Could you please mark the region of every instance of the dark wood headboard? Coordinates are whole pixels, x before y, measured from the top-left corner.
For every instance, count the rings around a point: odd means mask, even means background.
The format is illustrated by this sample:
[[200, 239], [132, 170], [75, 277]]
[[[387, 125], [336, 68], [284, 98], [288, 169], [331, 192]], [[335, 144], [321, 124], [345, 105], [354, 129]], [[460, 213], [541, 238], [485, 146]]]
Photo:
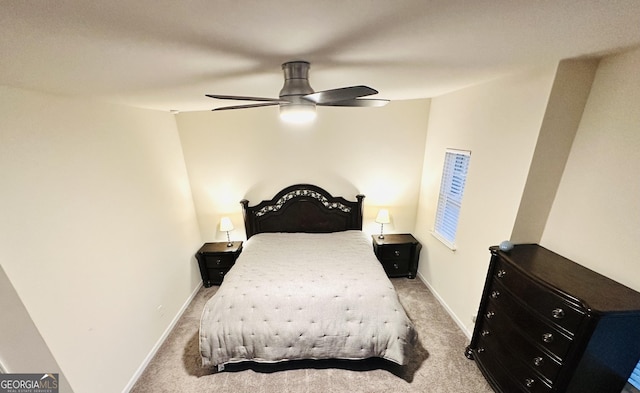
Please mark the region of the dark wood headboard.
[[249, 201], [245, 199], [240, 202], [242, 204], [247, 240], [254, 234], [268, 232], [292, 232], [323, 233], [362, 229], [362, 214], [364, 195], [356, 195], [356, 201], [349, 201], [341, 197], [334, 197], [325, 190], [317, 186], [308, 184], [298, 184], [287, 187], [279, 192], [270, 200], [265, 200], [252, 207], [249, 206]]

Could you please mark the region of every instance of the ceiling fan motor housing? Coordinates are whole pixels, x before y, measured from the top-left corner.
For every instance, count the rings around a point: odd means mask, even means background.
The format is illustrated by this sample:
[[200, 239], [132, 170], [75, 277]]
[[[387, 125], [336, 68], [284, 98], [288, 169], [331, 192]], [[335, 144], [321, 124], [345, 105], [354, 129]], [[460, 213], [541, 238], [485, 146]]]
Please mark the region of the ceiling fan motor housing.
[[309, 73], [310, 63], [303, 61], [293, 61], [282, 64], [282, 68], [284, 73], [284, 84], [279, 94], [279, 98], [288, 100], [291, 104], [314, 105], [313, 103], [301, 97], [305, 95], [315, 93], [309, 83]]

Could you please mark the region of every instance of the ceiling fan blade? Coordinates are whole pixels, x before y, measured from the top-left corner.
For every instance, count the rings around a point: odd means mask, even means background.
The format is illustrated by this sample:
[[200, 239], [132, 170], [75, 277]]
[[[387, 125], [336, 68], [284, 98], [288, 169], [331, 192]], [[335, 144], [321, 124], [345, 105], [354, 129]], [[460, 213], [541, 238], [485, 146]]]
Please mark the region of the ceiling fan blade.
[[240, 109], [251, 108], [269, 106], [279, 105], [279, 101], [277, 102], [258, 103], [256, 104], [249, 104], [230, 106], [220, 107], [212, 109], [212, 111], [220, 111], [225, 110]]
[[328, 106], [351, 107], [380, 107], [385, 105], [391, 100], [381, 99], [352, 99], [350, 100], [346, 100], [321, 104], [316, 105], [323, 106]]
[[214, 95], [206, 94], [207, 97], [218, 99], [230, 100], [234, 100], [257, 101], [261, 101], [279, 103], [286, 103], [288, 102], [277, 98], [252, 97], [246, 96], [241, 96], [219, 95]]
[[354, 86], [327, 90], [305, 95], [302, 98], [320, 105], [326, 104], [338, 101], [343, 101], [350, 100], [365, 96], [376, 94], [379, 92], [371, 87], [362, 86]]

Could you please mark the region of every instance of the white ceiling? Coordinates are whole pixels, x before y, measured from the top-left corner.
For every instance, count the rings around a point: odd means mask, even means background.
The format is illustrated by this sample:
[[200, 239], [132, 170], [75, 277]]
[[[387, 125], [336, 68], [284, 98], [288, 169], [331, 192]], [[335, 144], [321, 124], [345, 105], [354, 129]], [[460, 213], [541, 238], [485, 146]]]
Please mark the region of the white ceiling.
[[52, 93], [96, 99], [161, 110], [206, 110], [229, 102], [217, 102], [203, 96], [207, 93], [276, 97], [282, 85], [281, 63], [292, 60], [311, 61], [310, 82], [315, 91], [361, 84], [368, 85], [380, 91], [377, 97], [395, 100], [432, 97], [505, 74], [540, 64], [550, 64], [565, 58], [608, 53], [640, 44], [640, 0], [249, 0], [2, 0], [0, 4], [0, 84]]

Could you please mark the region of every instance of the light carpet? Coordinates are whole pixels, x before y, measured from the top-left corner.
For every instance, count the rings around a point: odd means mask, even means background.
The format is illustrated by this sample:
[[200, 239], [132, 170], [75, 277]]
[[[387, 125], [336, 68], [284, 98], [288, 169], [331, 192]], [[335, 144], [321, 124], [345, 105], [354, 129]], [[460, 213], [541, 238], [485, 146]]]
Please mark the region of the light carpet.
[[131, 393], [155, 392], [214, 392], [218, 393], [237, 392], [266, 393], [360, 393], [402, 393], [406, 392], [435, 393], [462, 392], [485, 393], [493, 392], [474, 363], [463, 356], [468, 341], [466, 337], [420, 279], [396, 278], [392, 281], [399, 295], [400, 300], [417, 329], [419, 339], [408, 365], [402, 367], [380, 359], [371, 359], [363, 361], [306, 361], [286, 362], [273, 365], [263, 365], [248, 363], [227, 366], [226, 370], [220, 373], [201, 367], [198, 340], [199, 318], [205, 302], [214, 295], [218, 287], [202, 288], [196, 296], [132, 389]]

